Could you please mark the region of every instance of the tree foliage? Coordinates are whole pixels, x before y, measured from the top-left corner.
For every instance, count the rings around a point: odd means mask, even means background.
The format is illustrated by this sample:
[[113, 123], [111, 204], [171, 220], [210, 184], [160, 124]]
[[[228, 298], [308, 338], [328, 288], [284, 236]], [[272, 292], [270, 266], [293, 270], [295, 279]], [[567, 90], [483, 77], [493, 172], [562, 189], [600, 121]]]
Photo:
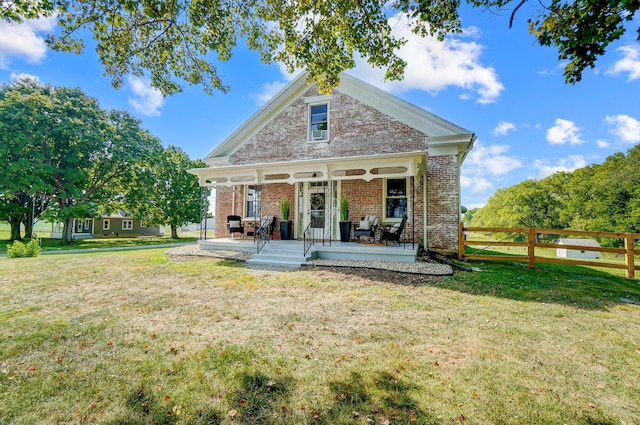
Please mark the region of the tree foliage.
[[118, 195], [113, 191], [121, 182], [131, 182], [135, 169], [144, 165], [146, 158], [162, 148], [159, 141], [140, 127], [140, 122], [125, 111], [106, 111], [100, 108], [97, 101], [76, 88], [63, 88], [40, 84], [32, 80], [20, 80], [14, 83], [0, 87], [0, 154], [5, 160], [6, 167], [0, 169], [0, 189], [4, 202], [0, 208], [0, 218], [13, 224], [16, 219], [11, 214], [22, 213], [20, 220], [35, 209], [35, 205], [27, 204], [25, 200], [40, 198], [43, 210], [47, 199], [47, 214], [49, 218], [64, 222], [63, 241], [70, 243], [73, 219], [95, 216], [99, 205], [107, 205]]
[[177, 228], [186, 224], [200, 221], [201, 191], [197, 176], [188, 173], [187, 170], [207, 166], [202, 161], [189, 159], [186, 153], [176, 146], [170, 146], [158, 154], [147, 166], [136, 170], [134, 179], [135, 184], [130, 187], [126, 195], [126, 203], [129, 210], [133, 211], [136, 217], [150, 224], [170, 225], [171, 230], [171, 238], [177, 238]]
[[640, 232], [640, 144], [623, 153], [617, 153], [607, 158], [603, 164], [586, 166], [571, 173], [562, 172], [538, 181], [528, 180], [513, 186], [498, 190], [488, 201], [487, 205], [475, 212], [471, 219], [471, 226], [482, 227], [530, 227], [619, 232]]
[[[40, 16], [57, 16], [60, 30], [48, 37], [48, 45], [57, 50], [79, 53], [84, 49], [81, 29], [88, 29], [97, 43], [97, 53], [114, 86], [119, 87], [127, 75], [150, 75], [152, 85], [168, 96], [182, 90], [181, 82], [201, 84], [208, 93], [228, 90], [217, 70], [216, 64], [228, 60], [237, 44], [242, 41], [251, 49], [259, 52], [263, 63], [283, 63], [288, 70], [306, 69], [321, 91], [328, 92], [339, 83], [340, 73], [353, 67], [357, 56], [363, 57], [371, 65], [386, 69], [386, 79], [401, 79], [406, 65], [396, 52], [407, 41], [393, 35], [391, 18], [401, 15], [407, 17], [401, 21], [417, 35], [443, 37], [461, 31], [460, 0], [393, 0], [389, 2], [370, 0], [308, 0], [296, 1], [274, 0], [231, 1], [189, 0], [134, 0], [87, 1], [13, 0], [0, 4], [0, 19], [16, 22]], [[559, 59], [566, 61], [565, 74], [566, 82], [579, 82], [585, 68], [592, 67], [611, 42], [621, 37], [640, 5], [637, 1], [615, 0], [596, 2], [589, 0], [553, 0], [547, 4], [540, 3], [535, 13], [528, 17], [530, 30], [540, 44], [557, 47]], [[520, 8], [527, 0], [467, 0], [472, 6], [510, 11], [512, 15], [526, 12]]]

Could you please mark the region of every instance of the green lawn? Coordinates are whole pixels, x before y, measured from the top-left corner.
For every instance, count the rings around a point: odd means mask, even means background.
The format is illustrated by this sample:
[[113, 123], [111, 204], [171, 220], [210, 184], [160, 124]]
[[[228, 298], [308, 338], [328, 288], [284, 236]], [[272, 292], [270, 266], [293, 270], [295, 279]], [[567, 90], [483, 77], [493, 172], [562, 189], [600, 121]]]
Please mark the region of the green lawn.
[[[43, 251], [49, 251], [102, 248], [123, 248], [144, 245], [154, 245], [170, 243], [192, 242], [197, 240], [198, 237], [197, 232], [178, 232], [179, 239], [172, 239], [168, 236], [150, 237], [114, 238], [90, 239], [83, 239], [77, 240], [71, 245], [61, 245], [59, 239], [51, 239], [47, 237], [50, 233], [51, 229], [51, 224], [43, 223], [38, 223], [35, 229], [35, 233], [39, 236]], [[9, 226], [4, 223], [0, 223], [0, 254], [6, 254], [7, 250], [8, 240], [10, 236]], [[25, 244], [29, 239], [24, 240]]]
[[640, 304], [640, 283], [587, 268], [548, 265], [531, 271], [519, 264], [473, 262], [468, 265], [479, 271], [438, 278], [380, 272], [363, 274], [359, 270], [307, 268], [281, 272], [248, 268], [242, 264], [211, 259], [171, 259], [161, 249], [15, 259], [0, 258], [0, 424], [13, 424], [439, 424], [640, 424]]

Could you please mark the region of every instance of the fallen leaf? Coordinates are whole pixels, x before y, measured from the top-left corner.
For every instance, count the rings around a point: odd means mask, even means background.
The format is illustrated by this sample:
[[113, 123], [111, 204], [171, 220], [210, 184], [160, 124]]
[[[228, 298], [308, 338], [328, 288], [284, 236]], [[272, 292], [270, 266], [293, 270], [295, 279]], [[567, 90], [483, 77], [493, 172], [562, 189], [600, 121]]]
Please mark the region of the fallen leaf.
[[439, 366], [439, 362], [437, 361], [435, 361], [434, 364], [434, 366], [437, 366], [435, 367]]

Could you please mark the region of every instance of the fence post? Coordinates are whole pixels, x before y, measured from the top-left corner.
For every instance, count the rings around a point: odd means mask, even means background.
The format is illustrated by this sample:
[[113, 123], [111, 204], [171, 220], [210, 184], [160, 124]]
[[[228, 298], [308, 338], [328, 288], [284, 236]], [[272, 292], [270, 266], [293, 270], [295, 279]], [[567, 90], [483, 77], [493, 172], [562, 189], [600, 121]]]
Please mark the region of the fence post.
[[464, 227], [464, 223], [460, 221], [459, 225], [458, 240], [458, 257], [459, 261], [464, 259], [465, 249], [465, 242]]
[[626, 275], [627, 278], [633, 278], [635, 269], [634, 254], [634, 238], [633, 234], [627, 233], [625, 236], [625, 247], [626, 251], [625, 255]]
[[533, 228], [529, 228], [528, 235], [528, 250], [529, 268], [535, 268], [535, 229]]

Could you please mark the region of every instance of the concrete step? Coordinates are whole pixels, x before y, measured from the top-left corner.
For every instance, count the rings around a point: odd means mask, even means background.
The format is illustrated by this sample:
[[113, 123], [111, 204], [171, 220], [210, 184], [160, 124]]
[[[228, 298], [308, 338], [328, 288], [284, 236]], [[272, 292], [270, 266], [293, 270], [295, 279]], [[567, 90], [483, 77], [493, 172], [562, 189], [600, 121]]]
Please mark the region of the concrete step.
[[251, 259], [247, 260], [247, 264], [273, 265], [287, 267], [298, 267], [305, 263], [311, 257], [310, 253], [306, 256], [303, 255], [303, 245], [299, 244], [293, 245], [289, 244], [285, 245], [284, 244], [280, 245], [276, 243], [269, 243], [263, 248], [259, 254], [254, 254]]

